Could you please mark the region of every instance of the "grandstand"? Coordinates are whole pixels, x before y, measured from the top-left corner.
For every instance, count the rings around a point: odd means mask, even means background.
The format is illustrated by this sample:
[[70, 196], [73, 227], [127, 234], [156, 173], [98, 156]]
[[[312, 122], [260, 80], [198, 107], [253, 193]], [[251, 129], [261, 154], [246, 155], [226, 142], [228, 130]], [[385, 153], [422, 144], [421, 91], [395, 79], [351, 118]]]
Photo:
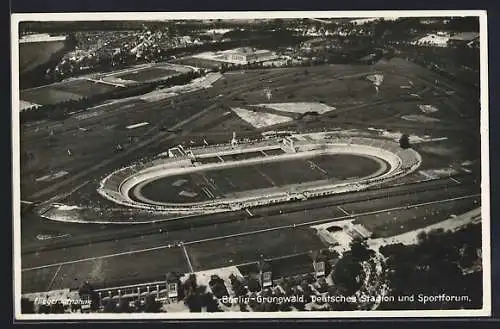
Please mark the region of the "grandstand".
[[168, 151], [169, 158], [170, 157], [182, 157], [187, 155], [182, 145], [178, 145], [177, 147], [171, 148]]

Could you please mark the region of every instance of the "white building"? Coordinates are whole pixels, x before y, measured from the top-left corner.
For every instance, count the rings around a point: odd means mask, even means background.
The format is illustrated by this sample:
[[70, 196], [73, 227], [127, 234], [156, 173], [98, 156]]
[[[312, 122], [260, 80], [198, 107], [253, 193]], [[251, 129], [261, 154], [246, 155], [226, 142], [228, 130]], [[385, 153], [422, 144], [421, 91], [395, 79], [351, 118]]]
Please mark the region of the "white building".
[[448, 40], [450, 39], [450, 35], [446, 33], [439, 32], [435, 34], [429, 34], [411, 43], [415, 45], [416, 45], [440, 47], [446, 47], [448, 44]]
[[253, 63], [257, 63], [271, 61], [279, 59], [279, 56], [273, 52], [268, 50], [259, 50], [254, 48], [248, 47], [243, 47], [230, 50], [221, 51], [215, 52], [206, 52], [194, 55], [192, 56], [195, 58], [200, 58], [212, 60], [220, 62], [224, 62], [234, 64], [238, 64], [245, 65]]
[[225, 54], [227, 61], [232, 63], [239, 64], [246, 64], [262, 62], [277, 59], [278, 57], [272, 52], [268, 50], [258, 50], [254, 48], [248, 47], [241, 47], [243, 48], [238, 48], [231, 51]]

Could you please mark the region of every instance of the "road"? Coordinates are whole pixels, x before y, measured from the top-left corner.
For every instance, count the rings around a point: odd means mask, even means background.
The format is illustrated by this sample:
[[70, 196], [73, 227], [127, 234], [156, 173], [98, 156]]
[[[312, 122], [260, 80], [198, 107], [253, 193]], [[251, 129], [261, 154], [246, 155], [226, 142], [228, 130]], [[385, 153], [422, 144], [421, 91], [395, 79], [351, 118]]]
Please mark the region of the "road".
[[72, 286], [89, 278], [97, 287], [134, 283], [149, 280], [158, 280], [168, 271], [190, 272], [254, 261], [261, 253], [270, 257], [279, 257], [325, 247], [309, 227], [323, 222], [353, 219], [368, 221], [381, 221], [396, 214], [402, 217], [421, 216], [440, 211], [445, 220], [453, 211], [478, 206], [480, 191], [479, 184], [469, 177], [457, 183], [448, 179], [376, 190], [340, 196], [336, 199], [320, 199], [283, 205], [278, 208], [251, 209], [254, 218], [239, 214], [239, 218], [231, 218], [234, 214], [226, 214], [227, 218], [221, 217], [221, 223], [210, 221], [211, 217], [206, 217], [207, 225], [171, 230], [156, 227], [153, 234], [150, 227], [119, 237], [101, 236], [93, 241], [87, 238], [78, 242], [72, 241], [44, 251], [31, 250], [22, 254], [23, 291], [41, 291]]

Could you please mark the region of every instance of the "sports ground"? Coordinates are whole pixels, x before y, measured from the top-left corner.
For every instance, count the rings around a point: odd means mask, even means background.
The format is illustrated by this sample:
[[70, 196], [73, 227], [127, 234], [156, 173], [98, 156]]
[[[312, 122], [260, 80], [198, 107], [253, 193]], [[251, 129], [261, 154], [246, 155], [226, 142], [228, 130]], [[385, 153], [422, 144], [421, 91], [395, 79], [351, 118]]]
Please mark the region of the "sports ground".
[[84, 97], [106, 93], [121, 87], [83, 79], [76, 79], [31, 89], [22, 90], [20, 96], [22, 100], [41, 105], [45, 105], [54, 104], [70, 100], [77, 100]]
[[[239, 192], [298, 184], [323, 180], [328, 180], [333, 183], [340, 182], [344, 180], [365, 177], [377, 171], [380, 167], [377, 161], [368, 157], [345, 154], [325, 155], [297, 160], [287, 160], [249, 165], [240, 165], [229, 168], [209, 170], [181, 176], [171, 176], [155, 180], [143, 185], [140, 191], [144, 197], [155, 201], [179, 203], [186, 202], [197, 202], [209, 199], [232, 196], [235, 192]], [[355, 166], [349, 165], [356, 162]]]
[[145, 83], [157, 80], [168, 78], [177, 74], [191, 70], [190, 68], [179, 66], [160, 66], [148, 66], [128, 69], [108, 74], [103, 74], [100, 76], [88, 75], [90, 76], [64, 80], [60, 82], [29, 89], [21, 90], [20, 95], [21, 100], [27, 102], [40, 105], [44, 105], [55, 104], [67, 101], [80, 99], [106, 93], [124, 87], [128, 83]]
[[146, 82], [169, 77], [178, 73], [177, 71], [159, 67], [152, 67], [146, 68], [141, 70], [128, 72], [122, 74], [114, 75], [116, 77], [126, 80], [132, 80], [138, 82]]

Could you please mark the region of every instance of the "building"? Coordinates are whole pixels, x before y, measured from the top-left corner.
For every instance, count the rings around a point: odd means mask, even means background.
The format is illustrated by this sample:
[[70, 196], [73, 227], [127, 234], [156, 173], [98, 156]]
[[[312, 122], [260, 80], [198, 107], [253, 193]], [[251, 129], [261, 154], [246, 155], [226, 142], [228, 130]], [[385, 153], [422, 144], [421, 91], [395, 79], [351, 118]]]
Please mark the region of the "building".
[[241, 64], [245, 65], [247, 64], [263, 62], [273, 60], [279, 58], [274, 53], [268, 50], [258, 50], [254, 48], [248, 47], [241, 47], [243, 48], [238, 48], [226, 53], [224, 57], [226, 61], [237, 64]]
[[302, 43], [301, 48], [301, 49], [310, 51], [311, 50], [325, 47], [327, 42], [326, 41], [324, 38], [315, 38], [306, 41]]
[[435, 34], [429, 34], [413, 42], [412, 43], [412, 44], [422, 46], [444, 47], [448, 47], [448, 41], [450, 38], [448, 34], [440, 32], [439, 32]]
[[234, 64], [239, 65], [246, 65], [256, 63], [260, 63], [273, 61], [281, 58], [273, 52], [268, 50], [259, 50], [254, 48], [248, 47], [243, 47], [234, 49], [214, 52], [205, 52], [193, 55], [192, 54], [192, 58], [200, 59], [214, 63], [214, 65], [220, 65], [222, 63]]

